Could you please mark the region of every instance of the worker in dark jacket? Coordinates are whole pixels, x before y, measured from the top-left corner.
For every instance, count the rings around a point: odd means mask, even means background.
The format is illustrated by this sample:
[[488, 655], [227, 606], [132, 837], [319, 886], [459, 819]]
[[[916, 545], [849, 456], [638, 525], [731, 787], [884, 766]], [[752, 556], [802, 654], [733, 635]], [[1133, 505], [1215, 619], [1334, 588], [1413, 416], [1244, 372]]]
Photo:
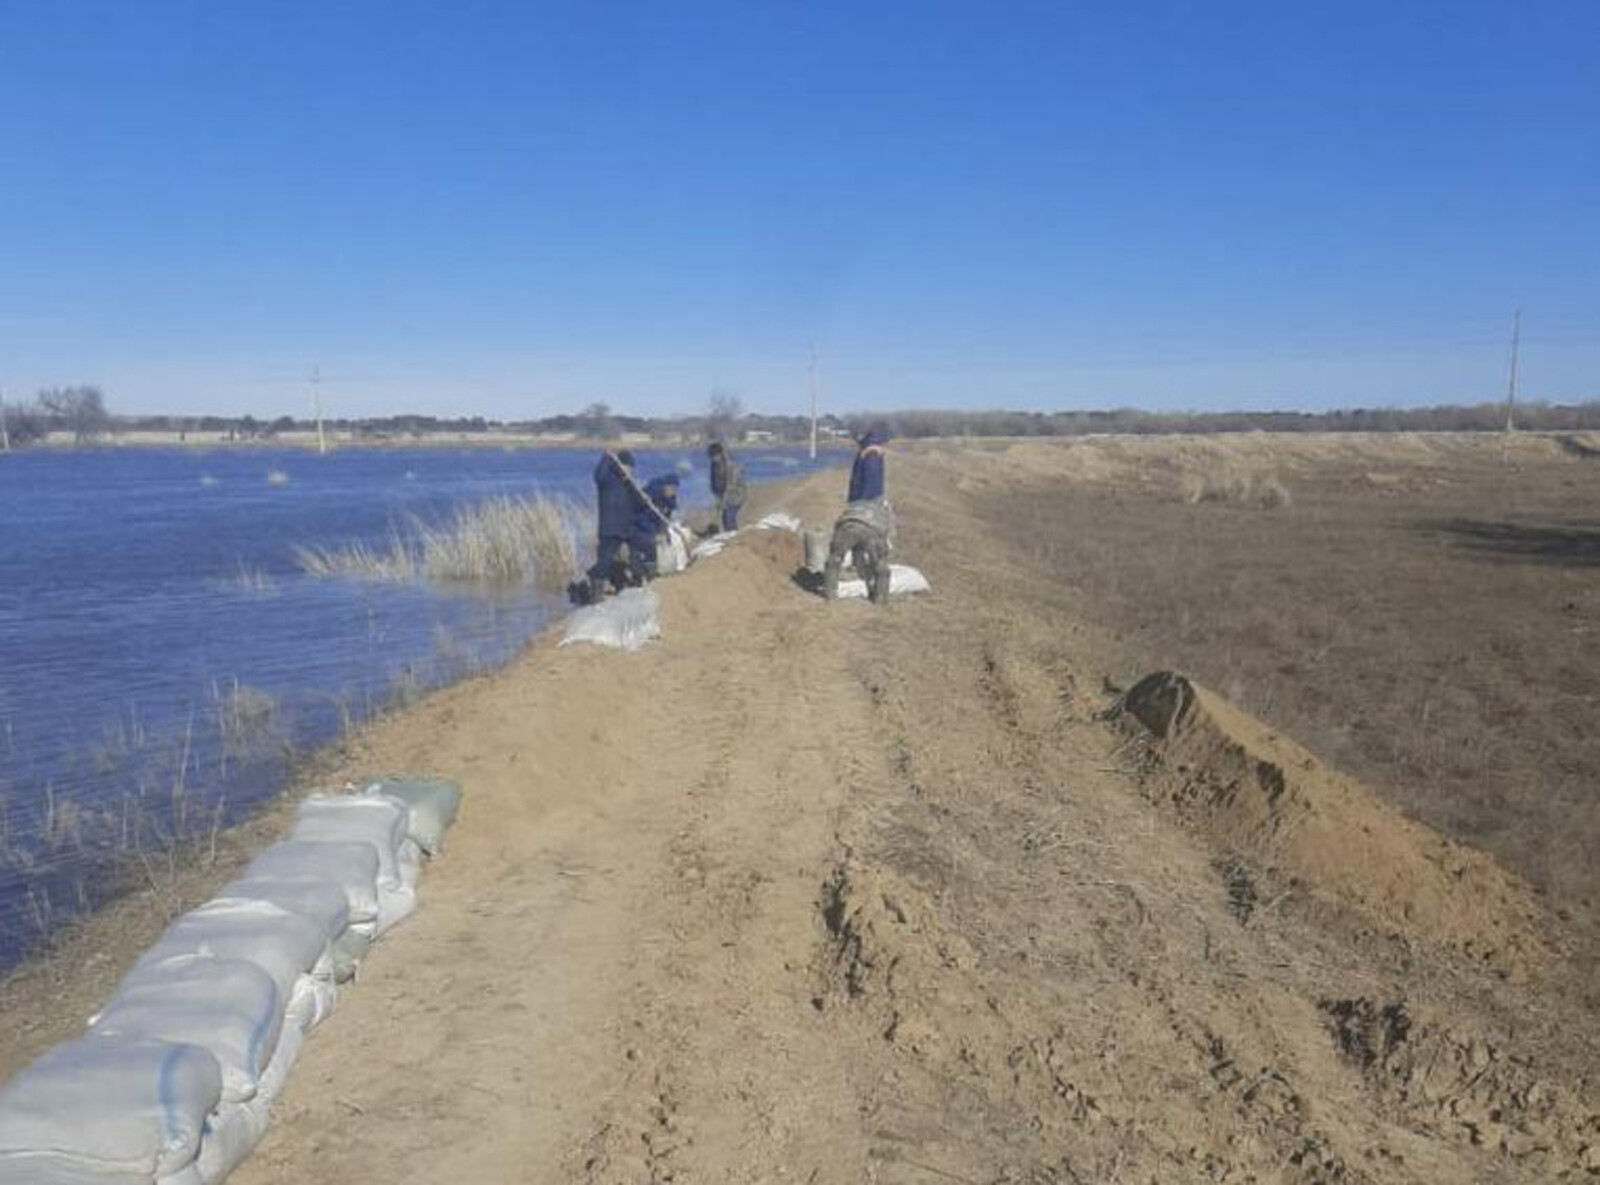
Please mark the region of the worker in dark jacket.
[[679, 479], [675, 473], [653, 478], [643, 488], [647, 501], [642, 502], [634, 517], [628, 540], [631, 575], [636, 583], [643, 583], [655, 577], [657, 568], [656, 551], [658, 540], [678, 508]]
[[712, 441], [707, 448], [710, 465], [710, 480], [711, 490], [717, 502], [718, 517], [717, 524], [722, 532], [736, 531], [738, 514], [746, 498], [746, 490], [743, 467], [734, 462], [730, 453], [722, 441]]
[[847, 501], [852, 502], [883, 499], [885, 495], [885, 480], [884, 447], [888, 439], [888, 432], [880, 428], [872, 428], [858, 439], [858, 450], [851, 472]]
[[634, 528], [635, 517], [645, 506], [634, 475], [634, 456], [629, 450], [623, 450], [615, 454], [608, 451], [603, 454], [594, 471], [598, 505], [598, 540], [596, 562], [588, 571], [587, 599], [592, 602], [599, 601], [605, 594], [608, 582], [617, 577], [618, 552], [629, 540]]

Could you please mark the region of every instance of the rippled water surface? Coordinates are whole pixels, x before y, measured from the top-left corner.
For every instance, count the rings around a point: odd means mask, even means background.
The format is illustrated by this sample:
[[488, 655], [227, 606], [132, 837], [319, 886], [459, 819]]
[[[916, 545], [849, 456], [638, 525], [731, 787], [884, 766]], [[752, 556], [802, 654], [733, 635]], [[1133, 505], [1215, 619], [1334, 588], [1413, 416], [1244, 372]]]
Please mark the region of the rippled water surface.
[[[181, 833], [202, 836], [276, 791], [292, 757], [398, 699], [504, 660], [564, 605], [530, 586], [493, 591], [314, 578], [300, 571], [295, 546], [381, 545], [413, 516], [438, 521], [460, 504], [504, 493], [568, 495], [587, 507], [593, 498], [592, 450], [346, 449], [323, 456], [298, 450], [36, 452], [0, 456], [0, 965], [14, 960], [65, 916], [95, 905], [121, 876], [140, 879]], [[709, 501], [701, 453], [638, 450], [642, 476], [684, 469], [686, 505]], [[752, 480], [769, 480], [810, 469], [803, 453], [766, 451], [741, 454]]]

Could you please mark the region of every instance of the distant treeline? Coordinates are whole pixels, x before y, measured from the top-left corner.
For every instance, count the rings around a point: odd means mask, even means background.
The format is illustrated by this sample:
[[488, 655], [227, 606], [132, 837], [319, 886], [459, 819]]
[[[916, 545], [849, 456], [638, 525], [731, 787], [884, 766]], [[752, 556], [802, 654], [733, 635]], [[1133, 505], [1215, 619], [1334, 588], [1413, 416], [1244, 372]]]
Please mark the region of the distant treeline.
[[[1133, 409], [1052, 412], [917, 410], [819, 417], [819, 433], [824, 442], [849, 437], [870, 426], [885, 426], [895, 437], [1042, 437], [1111, 434], [1219, 433], [1248, 431], [1297, 432], [1496, 431], [1506, 427], [1504, 403], [1415, 408], [1361, 408], [1321, 412], [1152, 412]], [[613, 413], [605, 404], [594, 404], [580, 412], [526, 420], [500, 421], [479, 416], [450, 418], [425, 415], [327, 419], [323, 426], [332, 433], [370, 440], [422, 439], [440, 435], [530, 435], [601, 440], [626, 435], [678, 440], [711, 438], [796, 443], [810, 438], [809, 418], [745, 413], [735, 398], [718, 396], [707, 413], [662, 417], [644, 417]], [[315, 420], [286, 416], [266, 420], [250, 416], [116, 416], [108, 412], [99, 388], [83, 386], [46, 389], [31, 403], [5, 405], [3, 423], [11, 447], [25, 446], [53, 432], [70, 432], [78, 443], [90, 443], [106, 433], [137, 431], [268, 441], [285, 434], [314, 432]], [[1515, 425], [1524, 430], [1561, 431], [1600, 430], [1600, 399], [1573, 405], [1526, 403], [1515, 407]]]
[[[1250, 431], [1293, 432], [1498, 431], [1506, 427], [1507, 411], [1504, 403], [1472, 405], [1449, 405], [1421, 408], [1362, 408], [1321, 412], [1272, 412], [1162, 413], [1137, 410], [1037, 412], [913, 410], [847, 418], [852, 429], [869, 424], [882, 425], [899, 438], [946, 436], [1068, 436], [1095, 434], [1197, 434]], [[1515, 426], [1524, 430], [1567, 431], [1600, 429], [1600, 399], [1575, 405], [1518, 404], [1514, 414]]]

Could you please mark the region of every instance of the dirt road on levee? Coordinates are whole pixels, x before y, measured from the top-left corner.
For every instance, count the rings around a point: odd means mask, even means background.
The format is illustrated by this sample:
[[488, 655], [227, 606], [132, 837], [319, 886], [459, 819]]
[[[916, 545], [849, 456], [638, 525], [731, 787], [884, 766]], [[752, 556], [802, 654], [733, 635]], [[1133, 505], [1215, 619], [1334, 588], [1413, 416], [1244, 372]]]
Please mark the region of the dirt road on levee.
[[[337, 1013], [309, 1042], [262, 1146], [233, 1179], [241, 1185], [721, 1182], [1430, 1182], [1583, 1180], [1600, 1170], [1589, 1016], [1570, 1012], [1561, 932], [1517, 881], [1471, 853], [1441, 844], [1242, 719], [1202, 720], [1212, 742], [1183, 749], [1122, 714], [1094, 633], [1065, 610], [1023, 552], [993, 541], [964, 495], [958, 454], [896, 455], [890, 480], [902, 523], [897, 556], [924, 569], [935, 591], [879, 610], [862, 602], [826, 604], [795, 585], [800, 540], [784, 532], [751, 532], [685, 575], [660, 582], [664, 638], [637, 655], [541, 642], [509, 669], [444, 692], [379, 726], [349, 772], [434, 771], [460, 779], [467, 807], [425, 882], [419, 912], [378, 947]], [[820, 525], [839, 508], [842, 476], [830, 473], [786, 490], [783, 505]]]

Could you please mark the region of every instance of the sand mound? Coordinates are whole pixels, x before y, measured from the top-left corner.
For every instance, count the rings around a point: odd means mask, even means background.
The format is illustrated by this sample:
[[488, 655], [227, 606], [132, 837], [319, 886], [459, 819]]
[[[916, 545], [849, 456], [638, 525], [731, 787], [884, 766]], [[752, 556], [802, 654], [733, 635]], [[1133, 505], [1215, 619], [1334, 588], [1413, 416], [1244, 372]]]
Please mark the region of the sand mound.
[[1483, 854], [1449, 841], [1398, 813], [1357, 782], [1325, 766], [1309, 752], [1180, 674], [1160, 672], [1144, 677], [1125, 697], [1124, 710], [1153, 734], [1158, 783], [1186, 817], [1222, 845], [1263, 865], [1269, 872], [1349, 904], [1408, 937], [1440, 943], [1508, 972], [1522, 972], [1541, 961], [1545, 952], [1538, 934], [1538, 909], [1526, 887]]

